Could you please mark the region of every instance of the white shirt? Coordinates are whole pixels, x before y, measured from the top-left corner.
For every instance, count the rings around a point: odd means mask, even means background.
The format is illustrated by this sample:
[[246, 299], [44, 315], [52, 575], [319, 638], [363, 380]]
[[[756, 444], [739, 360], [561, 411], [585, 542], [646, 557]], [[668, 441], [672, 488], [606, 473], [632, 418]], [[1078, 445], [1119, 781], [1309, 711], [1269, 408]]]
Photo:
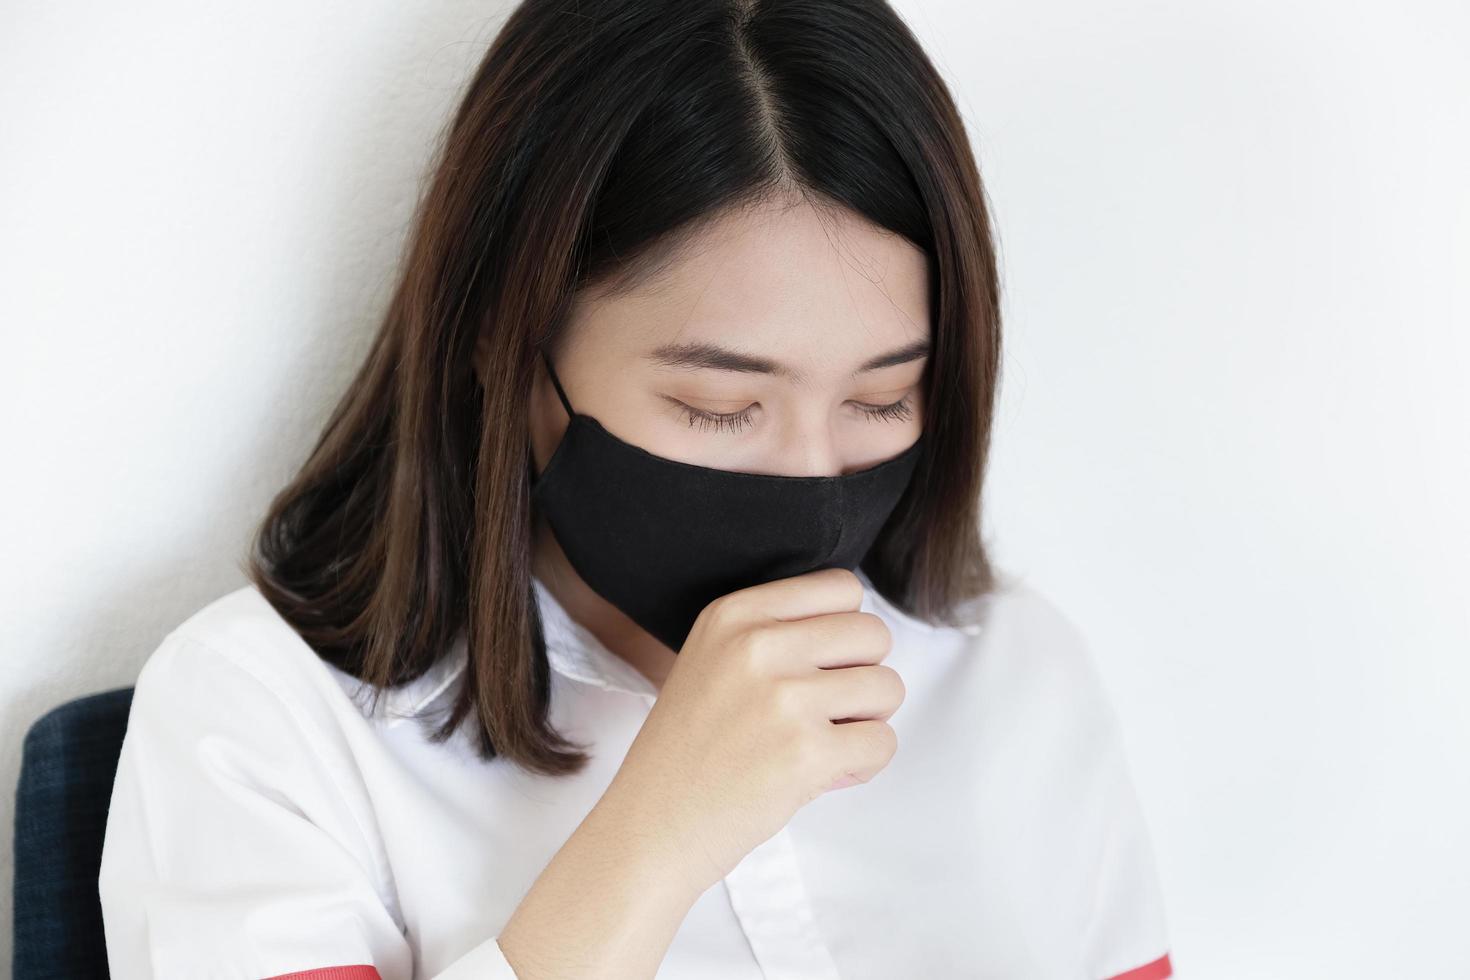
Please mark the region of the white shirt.
[[[551, 670], [551, 723], [571, 740], [590, 744], [591, 763], [577, 775], [547, 778], [474, 755], [464, 726], [450, 742], [432, 745], [409, 713], [447, 703], [465, 656], [463, 640], [422, 679], [386, 694], [370, 717], [360, 682], [321, 660], [250, 584], [211, 602], [168, 634], [139, 675], [110, 806], [99, 886], [113, 980], [251, 980], [293, 974], [293, 980], [508, 980], [515, 977], [495, 938], [539, 874], [606, 789], [658, 694], [652, 683], [576, 623], [536, 579]], [[1019, 581], [982, 600], [973, 626], [937, 628], [898, 611], [864, 577], [864, 609], [884, 617], [894, 637], [887, 659], [907, 685], [904, 702], [891, 718], [899, 750], [873, 780], [815, 798], [692, 905], [656, 973], [660, 980], [852, 980], [926, 977], [1159, 980], [1172, 975], [1154, 859], [1111, 707], [1081, 635], [1049, 600]]]

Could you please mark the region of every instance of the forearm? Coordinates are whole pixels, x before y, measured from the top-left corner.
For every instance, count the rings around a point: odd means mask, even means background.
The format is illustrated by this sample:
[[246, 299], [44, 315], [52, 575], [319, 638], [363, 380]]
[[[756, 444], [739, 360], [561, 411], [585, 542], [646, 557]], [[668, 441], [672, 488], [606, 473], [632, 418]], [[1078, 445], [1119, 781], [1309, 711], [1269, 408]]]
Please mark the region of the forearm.
[[521, 980], [549, 978], [651, 978], [698, 894], [656, 822], [641, 816], [610, 792], [595, 806], [539, 876], [497, 938], [501, 949]]

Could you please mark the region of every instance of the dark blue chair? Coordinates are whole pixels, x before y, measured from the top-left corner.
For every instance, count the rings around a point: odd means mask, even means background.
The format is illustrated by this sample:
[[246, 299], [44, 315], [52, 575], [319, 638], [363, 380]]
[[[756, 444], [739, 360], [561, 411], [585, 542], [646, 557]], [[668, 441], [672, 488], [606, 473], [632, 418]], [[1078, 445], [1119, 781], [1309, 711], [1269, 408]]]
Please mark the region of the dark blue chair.
[[15, 803], [14, 858], [13, 980], [88, 980], [109, 977], [97, 883], [108, 808], [133, 694], [132, 686], [82, 697], [57, 706], [33, 723], [25, 737]]

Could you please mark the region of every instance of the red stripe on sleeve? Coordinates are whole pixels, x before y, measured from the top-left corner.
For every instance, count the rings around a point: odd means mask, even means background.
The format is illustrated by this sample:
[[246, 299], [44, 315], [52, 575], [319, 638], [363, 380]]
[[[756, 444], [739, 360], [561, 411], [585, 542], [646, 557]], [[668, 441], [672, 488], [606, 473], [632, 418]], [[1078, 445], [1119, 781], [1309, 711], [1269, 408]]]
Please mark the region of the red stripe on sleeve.
[[273, 976], [263, 980], [382, 980], [380, 973], [374, 965], [362, 964], [319, 968]]
[[1168, 952], [1153, 961], [1109, 978], [1106, 980], [1166, 980], [1174, 976]]

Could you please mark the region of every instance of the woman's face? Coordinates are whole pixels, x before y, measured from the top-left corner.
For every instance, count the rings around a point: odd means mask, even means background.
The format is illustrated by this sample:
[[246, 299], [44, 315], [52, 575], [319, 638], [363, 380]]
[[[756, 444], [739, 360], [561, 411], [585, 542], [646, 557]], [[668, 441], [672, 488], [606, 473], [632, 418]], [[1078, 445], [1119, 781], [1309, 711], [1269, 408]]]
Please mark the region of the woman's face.
[[[748, 472], [803, 476], [833, 476], [875, 465], [909, 447], [921, 433], [923, 381], [930, 338], [926, 261], [913, 245], [846, 212], [834, 218], [804, 205], [730, 213], [708, 227], [691, 248], [649, 283], [617, 297], [585, 292], [577, 297], [562, 348], [552, 355], [554, 368], [575, 411], [595, 417], [609, 432], [654, 454], [698, 465]], [[539, 359], [530, 424], [536, 472], [542, 471], [567, 426], [567, 415]]]

